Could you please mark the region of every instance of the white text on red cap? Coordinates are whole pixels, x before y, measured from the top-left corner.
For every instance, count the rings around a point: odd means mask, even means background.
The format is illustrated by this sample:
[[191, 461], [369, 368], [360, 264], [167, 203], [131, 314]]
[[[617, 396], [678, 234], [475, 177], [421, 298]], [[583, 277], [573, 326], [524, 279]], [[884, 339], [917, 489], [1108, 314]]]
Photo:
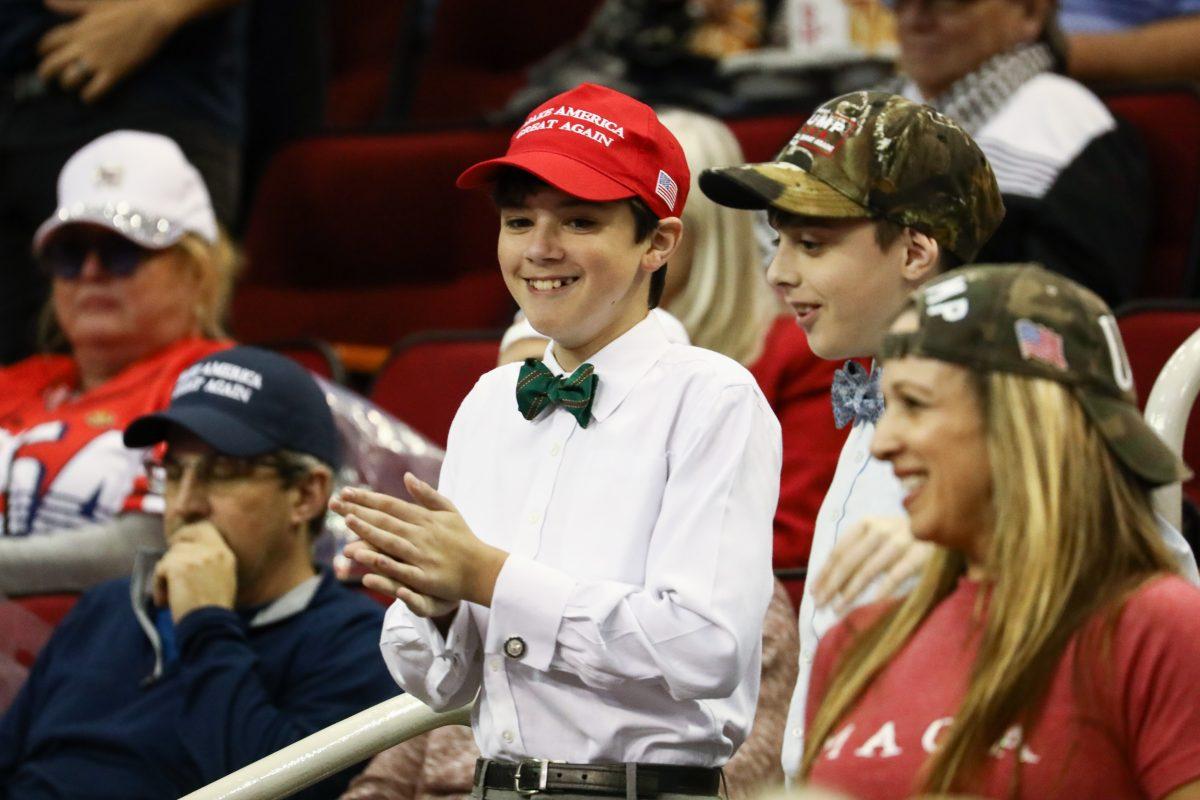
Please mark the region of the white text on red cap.
[[[547, 108], [538, 113], [531, 115], [513, 137], [514, 141], [534, 132], [560, 130], [582, 135], [609, 147], [615, 142], [614, 136], [624, 140], [625, 136], [624, 127], [593, 112], [571, 106], [560, 106], [556, 108]], [[585, 125], [573, 120], [583, 120], [591, 125]], [[600, 129], [609, 132], [603, 134]]]

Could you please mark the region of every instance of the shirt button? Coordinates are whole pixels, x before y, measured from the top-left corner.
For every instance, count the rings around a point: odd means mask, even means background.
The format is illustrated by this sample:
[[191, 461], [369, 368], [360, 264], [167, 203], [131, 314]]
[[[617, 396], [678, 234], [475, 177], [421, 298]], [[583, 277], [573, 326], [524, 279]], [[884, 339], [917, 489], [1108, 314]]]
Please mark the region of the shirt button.
[[513, 636], [506, 639], [503, 648], [506, 655], [511, 658], [516, 659], [522, 658], [526, 652], [527, 647], [523, 639], [517, 636]]
[[802, 658], [805, 663], [812, 663], [813, 659], [813, 655], [811, 651], [803, 651], [802, 654]]
[[558, 443], [554, 443], [550, 450], [550, 456], [554, 457], [558, 456], [561, 452], [561, 445]]
[[500, 671], [501, 667], [501, 662], [499, 658], [491, 658], [489, 666], [490, 670], [494, 673]]
[[514, 741], [515, 737], [512, 731], [507, 731], [507, 730], [502, 733], [502, 738], [504, 742], [510, 744]]
[[529, 524], [534, 525], [538, 524], [540, 520], [540, 514], [536, 512], [531, 512], [528, 517]]

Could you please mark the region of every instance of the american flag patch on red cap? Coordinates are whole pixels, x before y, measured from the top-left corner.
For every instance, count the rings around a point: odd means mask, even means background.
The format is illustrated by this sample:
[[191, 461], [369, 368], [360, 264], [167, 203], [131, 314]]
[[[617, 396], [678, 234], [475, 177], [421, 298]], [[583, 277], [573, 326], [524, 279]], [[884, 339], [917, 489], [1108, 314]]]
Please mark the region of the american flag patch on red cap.
[[1015, 328], [1021, 356], [1026, 360], [1036, 360], [1050, 365], [1064, 371], [1069, 368], [1065, 356], [1062, 336], [1045, 326], [1023, 318], [1016, 321]]
[[672, 212], [674, 211], [678, 193], [678, 187], [675, 181], [664, 171], [660, 170], [658, 174], [655, 190], [655, 193], [665, 201]]

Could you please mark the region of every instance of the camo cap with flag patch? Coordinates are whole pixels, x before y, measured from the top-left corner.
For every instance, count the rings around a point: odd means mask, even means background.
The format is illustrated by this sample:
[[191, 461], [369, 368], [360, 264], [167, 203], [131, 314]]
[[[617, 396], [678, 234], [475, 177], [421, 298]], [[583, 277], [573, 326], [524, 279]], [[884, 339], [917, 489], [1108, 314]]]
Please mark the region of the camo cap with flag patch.
[[1052, 380], [1073, 387], [1076, 397], [1117, 458], [1154, 487], [1187, 479], [1192, 473], [1146, 422], [1138, 410], [1131, 369], [1116, 321], [1109, 307], [1094, 293], [1071, 280], [1034, 264], [975, 265], [950, 271], [915, 291], [905, 310], [916, 309], [917, 330], [887, 334], [881, 350], [881, 360], [913, 355], [958, 363], [977, 370], [1007, 372]]
[[957, 124], [931, 108], [888, 93], [861, 91], [836, 97], [819, 106], [773, 161], [704, 171], [698, 182], [705, 195], [721, 205], [745, 209], [774, 209], [798, 215], [822, 218], [882, 218], [926, 233], [965, 262], [971, 261], [1003, 220], [1004, 208], [995, 176], [980, 148]]

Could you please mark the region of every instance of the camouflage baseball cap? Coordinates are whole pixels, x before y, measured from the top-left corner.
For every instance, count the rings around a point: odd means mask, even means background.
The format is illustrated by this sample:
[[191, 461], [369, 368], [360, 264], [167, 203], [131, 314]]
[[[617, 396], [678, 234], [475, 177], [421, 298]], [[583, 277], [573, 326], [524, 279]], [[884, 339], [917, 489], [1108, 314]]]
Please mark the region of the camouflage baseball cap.
[[699, 180], [700, 189], [713, 201], [729, 207], [747, 209], [771, 208], [806, 216], [830, 218], [882, 218], [928, 234], [966, 263], [973, 259], [1004, 218], [1004, 208], [994, 174], [979, 147], [957, 124], [930, 108], [889, 93], [861, 91], [830, 99], [816, 110], [773, 161], [704, 171]]
[[947, 272], [915, 292], [909, 307], [917, 310], [918, 330], [886, 335], [881, 351], [881, 359], [917, 355], [962, 364], [979, 370], [1007, 372], [1048, 379], [1073, 387], [1075, 395], [1118, 459], [1154, 487], [1187, 479], [1192, 473], [1144, 420], [1138, 409], [1132, 373], [1115, 318], [1109, 308], [1097, 295], [1073, 281], [1034, 264], [976, 265]]

